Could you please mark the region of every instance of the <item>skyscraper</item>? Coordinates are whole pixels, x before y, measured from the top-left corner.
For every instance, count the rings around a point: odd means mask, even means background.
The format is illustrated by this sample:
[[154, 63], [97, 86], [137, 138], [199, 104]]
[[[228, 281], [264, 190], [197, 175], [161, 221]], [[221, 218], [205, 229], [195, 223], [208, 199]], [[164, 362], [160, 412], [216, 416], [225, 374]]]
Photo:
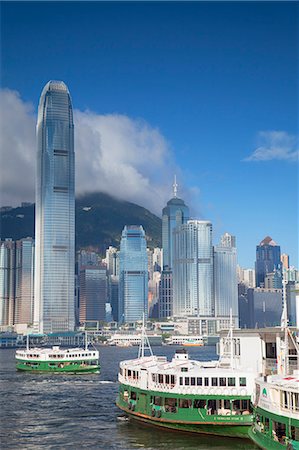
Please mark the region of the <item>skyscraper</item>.
[[237, 260], [236, 241], [235, 236], [225, 233], [221, 238], [220, 245], [214, 247], [214, 284], [215, 306], [215, 315], [219, 320], [223, 326], [227, 326], [229, 322], [230, 312], [232, 310], [232, 315], [235, 325], [238, 326], [238, 292], [237, 269]]
[[42, 333], [73, 330], [75, 325], [74, 284], [75, 249], [75, 206], [74, 183], [75, 174], [74, 135], [73, 115], [70, 94], [66, 85], [61, 81], [51, 81], [46, 84], [42, 92], [39, 104], [37, 126], [37, 164], [36, 187], [36, 207], [35, 230], [36, 235], [35, 260], [35, 288], [34, 317], [35, 329]]
[[15, 243], [12, 239], [8, 238], [4, 241], [0, 241], [0, 326], [10, 326], [14, 324], [14, 311], [15, 289]]
[[190, 220], [174, 230], [173, 275], [173, 314], [178, 317], [195, 316], [214, 316], [213, 271], [212, 224], [208, 221]]
[[106, 304], [108, 296], [108, 291], [106, 266], [102, 265], [95, 266], [93, 265], [88, 265], [86, 266], [82, 266], [80, 270], [80, 296], [79, 317], [79, 321], [82, 323], [88, 321], [106, 321]]
[[148, 260], [147, 255], [145, 233], [142, 226], [130, 225], [132, 226], [125, 226], [122, 232], [120, 247], [120, 252], [119, 256], [120, 260], [119, 291], [119, 322], [131, 322], [141, 320], [144, 312], [146, 319], [148, 314]]
[[14, 323], [17, 324], [32, 324], [33, 320], [34, 292], [34, 242], [32, 238], [28, 237], [29, 238], [22, 239], [16, 242], [16, 289], [15, 300]]
[[281, 266], [281, 260], [280, 247], [273, 241], [271, 237], [267, 236], [260, 243], [256, 248], [256, 261], [255, 265], [256, 273], [256, 287], [264, 287], [265, 277], [268, 273], [272, 273], [275, 269], [279, 269]]
[[162, 215], [162, 236], [163, 258], [163, 269], [171, 270], [173, 267], [173, 232], [176, 228], [184, 223], [186, 223], [189, 218], [189, 209], [183, 200], [177, 197], [177, 189], [176, 178], [174, 184], [173, 198], [167, 202], [167, 206], [163, 208]]

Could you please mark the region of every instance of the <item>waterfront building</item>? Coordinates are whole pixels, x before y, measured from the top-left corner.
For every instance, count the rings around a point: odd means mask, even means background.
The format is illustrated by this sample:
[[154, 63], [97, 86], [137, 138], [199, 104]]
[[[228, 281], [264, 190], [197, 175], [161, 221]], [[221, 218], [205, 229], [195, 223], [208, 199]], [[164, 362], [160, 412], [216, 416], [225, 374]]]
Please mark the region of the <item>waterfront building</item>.
[[104, 261], [105, 261], [107, 267], [107, 271], [108, 275], [118, 276], [119, 274], [119, 253], [115, 247], [111, 246], [109, 246], [109, 247], [106, 251], [106, 257]]
[[260, 243], [256, 248], [256, 261], [255, 265], [256, 275], [256, 287], [265, 287], [265, 278], [268, 273], [272, 273], [275, 269], [279, 269], [281, 266], [281, 258], [280, 247], [271, 237], [267, 236]]
[[284, 253], [282, 254], [281, 255], [281, 261], [283, 268], [287, 270], [288, 268], [289, 270], [289, 255], [288, 255]]
[[123, 228], [120, 246], [120, 255], [119, 253], [120, 263], [119, 290], [119, 322], [134, 322], [142, 319], [144, 313], [146, 319], [148, 315], [148, 262], [146, 246], [146, 239], [144, 230], [142, 226], [130, 225]]
[[219, 245], [214, 247], [214, 280], [215, 316], [222, 321], [224, 326], [229, 325], [230, 312], [232, 312], [232, 316], [236, 327], [238, 326], [238, 294], [237, 271], [237, 260], [236, 237], [226, 233], [221, 237], [221, 241]]
[[15, 243], [12, 239], [8, 238], [3, 241], [0, 241], [0, 326], [12, 326], [14, 322], [14, 311], [15, 289]]
[[199, 316], [214, 316], [215, 311], [214, 304], [213, 279], [213, 257], [212, 234], [212, 225], [210, 221], [190, 220], [186, 223], [174, 229], [173, 264], [173, 313], [176, 317]]
[[39, 104], [37, 126], [37, 164], [35, 230], [36, 235], [35, 258], [35, 279], [34, 320], [35, 330], [41, 333], [60, 332], [74, 331], [75, 321], [75, 301], [74, 297], [75, 287], [75, 196], [74, 189], [75, 167], [74, 144], [74, 131], [72, 105], [69, 91], [66, 85], [61, 81], [50, 81], [45, 86], [42, 92]]
[[80, 286], [79, 319], [80, 323], [83, 323], [87, 321], [106, 321], [106, 305], [108, 292], [106, 268], [104, 265], [96, 266], [89, 265], [81, 267], [80, 272]]
[[108, 300], [111, 306], [111, 312], [113, 320], [113, 321], [117, 322], [119, 319], [119, 277], [115, 275], [108, 275]]
[[35, 247], [33, 238], [27, 238], [16, 241], [16, 261], [15, 268], [16, 266], [15, 283], [15, 296], [14, 319], [14, 324], [24, 324], [28, 325], [33, 323], [34, 292], [34, 253]]

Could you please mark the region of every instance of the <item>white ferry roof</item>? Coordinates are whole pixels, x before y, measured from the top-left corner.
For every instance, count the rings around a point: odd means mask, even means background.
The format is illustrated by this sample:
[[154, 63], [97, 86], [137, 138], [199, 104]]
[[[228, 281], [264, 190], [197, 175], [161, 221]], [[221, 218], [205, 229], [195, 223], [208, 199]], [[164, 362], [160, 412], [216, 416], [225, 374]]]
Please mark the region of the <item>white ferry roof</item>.
[[297, 391], [299, 392], [299, 374], [295, 374], [287, 376], [277, 375], [272, 375], [268, 376], [266, 380], [262, 377], [257, 380], [263, 382], [265, 382], [264, 381], [274, 387], [286, 390]]
[[46, 357], [48, 358], [55, 357], [59, 358], [60, 357], [66, 358], [71, 357], [98, 357], [99, 353], [98, 350], [91, 349], [77, 348], [67, 348], [63, 349], [58, 346], [54, 346], [51, 348], [36, 348], [38, 347], [27, 349], [20, 349], [16, 351], [16, 357], [42, 357], [40, 358]]
[[[190, 375], [198, 373], [204, 370], [205, 376], [214, 376], [220, 376], [221, 373], [226, 374], [236, 373], [241, 374], [248, 374], [249, 370], [236, 369], [234, 368], [217, 366], [218, 361], [200, 361], [185, 359], [176, 359], [175, 357], [169, 362], [166, 357], [152, 356], [138, 358], [131, 360], [125, 360], [120, 363], [120, 367], [135, 370], [146, 370], [153, 373], [176, 373], [183, 368], [187, 368], [189, 370], [184, 375]], [[252, 370], [252, 374], [256, 376], [256, 372]]]

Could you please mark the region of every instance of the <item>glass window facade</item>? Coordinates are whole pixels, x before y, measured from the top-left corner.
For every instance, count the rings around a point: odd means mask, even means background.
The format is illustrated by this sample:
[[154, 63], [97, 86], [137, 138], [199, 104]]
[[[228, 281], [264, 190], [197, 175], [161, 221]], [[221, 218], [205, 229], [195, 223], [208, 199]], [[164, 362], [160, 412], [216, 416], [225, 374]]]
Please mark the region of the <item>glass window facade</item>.
[[37, 166], [36, 189], [36, 217], [35, 286], [34, 319], [36, 329], [42, 333], [65, 331], [73, 331], [75, 324], [74, 284], [75, 238], [75, 201], [74, 188], [75, 176], [74, 135], [73, 115], [70, 95], [67, 87], [62, 81], [50, 81], [43, 89], [39, 103], [37, 127]]
[[145, 233], [142, 226], [125, 226], [122, 234], [119, 257], [120, 270], [119, 283], [119, 322], [132, 322], [143, 319], [142, 318], [144, 312], [147, 319], [148, 311], [148, 259], [147, 255]]

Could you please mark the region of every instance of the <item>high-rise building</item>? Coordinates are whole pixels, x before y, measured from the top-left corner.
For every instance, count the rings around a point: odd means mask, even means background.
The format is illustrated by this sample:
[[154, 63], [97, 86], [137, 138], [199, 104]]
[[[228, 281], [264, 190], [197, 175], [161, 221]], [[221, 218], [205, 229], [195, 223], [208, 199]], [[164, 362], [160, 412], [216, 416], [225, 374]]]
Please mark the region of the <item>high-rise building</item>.
[[14, 314], [15, 288], [15, 243], [12, 239], [8, 238], [4, 241], [0, 241], [0, 326], [12, 326], [14, 323]]
[[268, 273], [271, 273], [280, 268], [281, 264], [281, 259], [280, 248], [271, 237], [267, 236], [260, 243], [256, 248], [256, 261], [255, 265], [256, 275], [256, 287], [264, 287], [265, 278]]
[[142, 319], [144, 313], [146, 319], [148, 314], [148, 260], [147, 256], [145, 232], [142, 226], [130, 225], [132, 226], [125, 226], [122, 232], [120, 247], [120, 255], [119, 253], [120, 263], [119, 290], [119, 322], [133, 322]]
[[97, 266], [99, 263], [99, 257], [97, 253], [92, 251], [88, 251], [88, 250], [83, 249], [78, 252], [78, 263], [79, 269], [84, 266]]
[[174, 230], [173, 275], [173, 313], [175, 317], [198, 316], [214, 316], [213, 270], [212, 224], [208, 221], [190, 220], [185, 224], [183, 224]]
[[161, 274], [159, 289], [159, 318], [165, 318], [173, 316], [173, 284], [172, 280], [173, 274], [171, 270], [165, 270]]
[[27, 238], [16, 241], [16, 284], [15, 301], [14, 320], [14, 324], [24, 324], [28, 325], [33, 323], [34, 292], [34, 240], [29, 237]]
[[238, 291], [237, 268], [237, 260], [236, 241], [235, 236], [233, 236], [226, 233], [221, 238], [220, 245], [214, 247], [214, 284], [215, 306], [215, 313], [216, 317], [223, 321], [228, 322], [231, 310], [233, 320], [236, 326], [238, 326]]
[[110, 275], [117, 276], [119, 271], [119, 253], [115, 247], [111, 246], [109, 246], [109, 247], [106, 251], [106, 255], [105, 262], [107, 266], [107, 271], [109, 276]]
[[106, 305], [108, 294], [107, 277], [106, 268], [104, 265], [98, 266], [89, 265], [81, 267], [80, 272], [80, 297], [79, 316], [79, 320], [82, 324], [87, 321], [106, 321]]
[[287, 270], [288, 268], [289, 270], [289, 255], [285, 254], [281, 254], [281, 262], [283, 266], [283, 268]]
[[51, 81], [46, 84], [42, 92], [39, 104], [37, 126], [37, 162], [35, 230], [36, 236], [35, 259], [35, 284], [34, 317], [35, 329], [42, 333], [74, 330], [75, 320], [74, 280], [75, 254], [75, 197], [74, 188], [75, 168], [73, 115], [70, 94], [66, 85], [61, 81]]
[[174, 186], [173, 198], [167, 202], [167, 206], [163, 208], [162, 215], [162, 236], [163, 258], [163, 268], [168, 270], [173, 268], [173, 231], [179, 226], [187, 222], [189, 218], [189, 208], [185, 204], [183, 200], [177, 197], [177, 185], [175, 179]]

